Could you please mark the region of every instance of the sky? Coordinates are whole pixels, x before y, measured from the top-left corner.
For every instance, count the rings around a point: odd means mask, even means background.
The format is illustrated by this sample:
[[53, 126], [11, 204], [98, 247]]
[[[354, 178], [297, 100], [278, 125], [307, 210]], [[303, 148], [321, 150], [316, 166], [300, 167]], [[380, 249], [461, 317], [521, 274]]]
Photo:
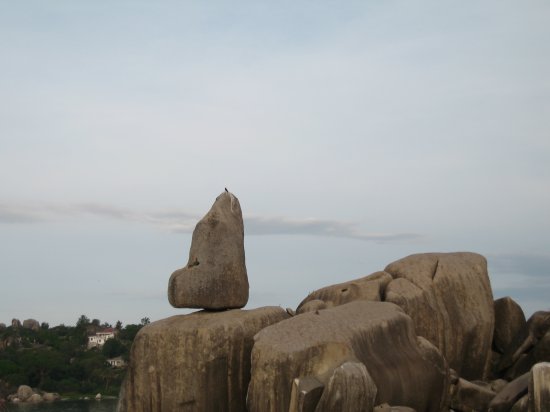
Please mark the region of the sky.
[[155, 320], [189, 311], [170, 307], [166, 291], [170, 274], [187, 263], [192, 230], [226, 186], [239, 198], [244, 217], [246, 259], [250, 288], [249, 308], [272, 305], [295, 308], [306, 295], [317, 288], [365, 276], [411, 253], [470, 251], [486, 256], [494, 297], [512, 296], [528, 316], [537, 310], [550, 310], [550, 9], [548, 1], [345, 1], [240, 1], [15, 1], [0, 0], [0, 322], [31, 318], [51, 324], [75, 324], [81, 314], [107, 322], [138, 323], [143, 316]]

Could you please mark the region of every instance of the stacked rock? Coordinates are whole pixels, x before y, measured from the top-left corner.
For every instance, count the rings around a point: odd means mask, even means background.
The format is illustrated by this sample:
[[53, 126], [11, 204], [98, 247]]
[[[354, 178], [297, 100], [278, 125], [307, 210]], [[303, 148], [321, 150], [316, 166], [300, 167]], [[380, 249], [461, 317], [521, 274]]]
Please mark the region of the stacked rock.
[[246, 409], [246, 397], [250, 374], [253, 337], [261, 330], [290, 316], [281, 307], [265, 307], [252, 310], [239, 310], [247, 304], [249, 293], [249, 286], [245, 262], [243, 218], [239, 200], [226, 189], [216, 199], [209, 212], [199, 221], [194, 230], [187, 265], [171, 274], [168, 289], [168, 298], [171, 305], [178, 308], [199, 308], [204, 310], [185, 315], [177, 315], [151, 323], [140, 330], [132, 346], [126, 380], [122, 384], [117, 411], [148, 412], [179, 411], [242, 411]]
[[168, 295], [171, 305], [178, 308], [200, 308], [212, 310], [219, 310], [244, 307], [248, 301], [249, 287], [245, 262], [244, 241], [244, 228], [241, 209], [238, 199], [226, 189], [223, 193], [219, 195], [210, 210], [198, 223], [193, 233], [188, 263], [185, 267], [174, 272], [169, 280]]

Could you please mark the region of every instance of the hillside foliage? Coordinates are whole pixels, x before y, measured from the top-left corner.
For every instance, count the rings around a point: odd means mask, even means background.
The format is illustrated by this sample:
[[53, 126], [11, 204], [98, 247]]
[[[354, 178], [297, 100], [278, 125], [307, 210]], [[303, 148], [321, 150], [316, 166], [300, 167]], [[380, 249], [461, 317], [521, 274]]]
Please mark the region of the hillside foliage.
[[148, 318], [143, 318], [141, 324], [129, 324], [123, 327], [120, 321], [116, 325], [117, 333], [115, 338], [107, 340], [101, 348], [87, 348], [88, 336], [110, 325], [106, 323], [102, 324], [96, 319], [91, 321], [83, 314], [74, 326], [61, 325], [50, 328], [47, 323], [42, 323], [38, 330], [10, 326], [0, 331], [0, 382], [13, 389], [23, 384], [48, 392], [57, 392], [63, 394], [91, 394], [99, 392], [103, 394], [117, 395], [125, 372], [125, 368], [112, 368], [106, 360], [120, 356], [127, 361], [131, 345], [139, 329], [149, 322]]

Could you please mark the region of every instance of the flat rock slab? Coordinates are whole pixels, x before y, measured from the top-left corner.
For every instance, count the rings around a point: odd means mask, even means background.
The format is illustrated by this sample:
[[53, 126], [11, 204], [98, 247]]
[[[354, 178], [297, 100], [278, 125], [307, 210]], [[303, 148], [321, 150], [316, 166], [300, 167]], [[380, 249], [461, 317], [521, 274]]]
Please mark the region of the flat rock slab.
[[200, 308], [217, 310], [244, 307], [248, 301], [249, 293], [249, 286], [245, 262], [244, 241], [244, 228], [241, 209], [238, 199], [230, 192], [225, 191], [217, 197], [215, 202], [210, 210], [198, 223], [194, 229], [188, 262], [185, 267], [174, 272], [170, 277], [168, 289], [168, 298], [171, 305], [180, 308]]
[[264, 307], [252, 310], [234, 310], [219, 312], [211, 312], [201, 311], [186, 315], [175, 316], [151, 323], [140, 330], [136, 337], [132, 346], [127, 375], [120, 392], [118, 412], [209, 411], [244, 411], [247, 389], [250, 378], [250, 355], [253, 343], [253, 336], [262, 329], [289, 317], [285, 310], [279, 307]]
[[[365, 399], [361, 393], [345, 393], [347, 400], [356, 399], [363, 405], [391, 404], [409, 406], [419, 411], [441, 411], [446, 403], [449, 376], [445, 361], [434, 346], [425, 340], [417, 339], [411, 318], [400, 308], [394, 304], [381, 302], [357, 301], [328, 309], [304, 313], [265, 328], [255, 336], [255, 342], [252, 352], [252, 374], [248, 392], [247, 406], [250, 412], [273, 412], [288, 411], [291, 400], [291, 393], [294, 380], [312, 377], [322, 383], [328, 393], [321, 395], [322, 405], [336, 405], [336, 388], [344, 386], [364, 391], [368, 390], [369, 399]], [[365, 371], [353, 365], [358, 363], [365, 365]], [[360, 382], [368, 382], [372, 379], [373, 384], [355, 385]], [[350, 365], [339, 370], [342, 364]]]

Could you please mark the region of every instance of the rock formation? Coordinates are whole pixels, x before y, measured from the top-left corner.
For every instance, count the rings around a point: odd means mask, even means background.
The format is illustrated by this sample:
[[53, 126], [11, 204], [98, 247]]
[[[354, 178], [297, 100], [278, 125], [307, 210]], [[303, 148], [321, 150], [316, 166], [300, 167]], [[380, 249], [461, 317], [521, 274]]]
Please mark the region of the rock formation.
[[169, 280], [168, 295], [170, 303], [175, 307], [200, 308], [217, 310], [244, 307], [248, 301], [249, 287], [245, 263], [244, 242], [244, 229], [241, 208], [238, 200], [232, 193], [225, 191], [217, 197], [210, 211], [198, 222], [193, 233], [188, 263], [185, 267], [174, 272]]
[[[226, 190], [216, 200], [209, 212], [198, 223], [194, 231], [187, 266], [173, 273], [169, 280], [168, 299], [173, 306], [206, 309], [187, 315], [175, 316], [146, 325], [137, 335], [131, 350], [129, 368], [119, 396], [118, 412], [207, 411], [297, 412], [372, 411], [381, 412], [438, 412], [442, 411], [549, 412], [549, 374], [550, 362], [550, 312], [537, 312], [526, 322], [520, 307], [509, 297], [493, 300], [485, 259], [476, 253], [432, 253], [412, 255], [391, 263], [382, 271], [357, 279], [319, 289], [306, 297], [295, 310], [270, 307], [249, 310], [240, 310], [248, 301], [248, 278], [245, 264], [243, 220], [239, 200]], [[34, 394], [23, 388], [22, 398], [30, 399]], [[14, 320], [13, 327], [22, 326]]]
[[412, 255], [389, 264], [384, 271], [356, 280], [323, 288], [311, 294], [298, 305], [297, 313], [326, 308], [356, 300], [385, 301], [397, 304], [414, 320], [417, 334], [426, 338], [439, 348], [451, 367], [466, 379], [477, 379], [486, 377], [490, 369], [490, 352], [494, 323], [493, 299], [488, 276], [486, 261], [482, 256], [472, 253], [430, 253]]
[[27, 319], [23, 321], [22, 327], [28, 329], [32, 329], [30, 330], [36, 331], [40, 329], [40, 324], [37, 320], [33, 319]]
[[[363, 405], [373, 405], [383, 403], [411, 406], [419, 411], [440, 411], [446, 402], [448, 386], [448, 373], [445, 361], [434, 346], [422, 339], [420, 344], [415, 334], [412, 320], [397, 305], [381, 302], [357, 301], [328, 309], [301, 314], [266, 328], [256, 335], [252, 355], [252, 369], [247, 402], [250, 412], [288, 411], [291, 403], [291, 390], [295, 379], [311, 378], [321, 383], [324, 388], [316, 412], [331, 411], [331, 406], [340, 403], [350, 405], [353, 401]], [[341, 386], [346, 386], [348, 391], [336, 393]]]
[[266, 307], [253, 310], [233, 310], [221, 312], [200, 311], [187, 315], [179, 315], [151, 323], [140, 330], [132, 346], [128, 371], [120, 396], [118, 411], [138, 412], [143, 411], [153, 412], [174, 411], [245, 411], [245, 401], [250, 374], [250, 353], [252, 349], [254, 335], [265, 327], [290, 317], [281, 307]]

